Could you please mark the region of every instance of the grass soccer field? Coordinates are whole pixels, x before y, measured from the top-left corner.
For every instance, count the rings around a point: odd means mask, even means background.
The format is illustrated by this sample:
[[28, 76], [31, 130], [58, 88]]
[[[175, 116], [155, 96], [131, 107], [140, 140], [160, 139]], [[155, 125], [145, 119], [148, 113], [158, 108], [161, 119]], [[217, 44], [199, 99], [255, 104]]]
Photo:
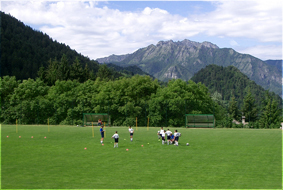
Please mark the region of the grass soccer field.
[[[282, 189], [282, 130], [228, 129], [193, 129], [177, 128], [182, 134], [179, 140], [179, 146], [161, 144], [157, 137], [158, 128], [135, 128], [134, 139], [132, 143], [130, 140], [128, 127], [112, 127], [106, 128], [106, 134], [103, 147], [100, 143], [99, 127], [94, 128], [94, 138], [92, 134], [92, 127], [50, 126], [50, 133], [47, 126], [18, 126], [18, 133], [15, 125], [2, 125], [1, 130], [1, 189], [8, 189]], [[119, 148], [113, 148], [114, 141], [111, 137], [117, 129], [119, 136]], [[186, 146], [187, 141], [190, 145]]]

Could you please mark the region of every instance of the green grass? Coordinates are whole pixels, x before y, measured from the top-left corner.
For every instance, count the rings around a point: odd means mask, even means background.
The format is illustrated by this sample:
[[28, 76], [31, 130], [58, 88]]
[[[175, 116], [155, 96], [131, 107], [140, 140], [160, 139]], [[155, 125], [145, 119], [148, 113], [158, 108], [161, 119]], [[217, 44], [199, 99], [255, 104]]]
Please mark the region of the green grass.
[[[160, 128], [149, 128], [148, 132], [146, 128], [135, 128], [134, 141], [130, 142], [128, 128], [124, 127], [117, 128], [113, 127], [106, 128], [106, 136], [103, 147], [100, 143], [99, 127], [94, 127], [96, 137], [92, 137], [92, 127], [50, 126], [50, 133], [47, 126], [18, 126], [18, 134], [15, 125], [2, 125], [1, 130], [1, 189], [8, 189], [282, 189], [282, 130], [228, 129], [178, 129], [182, 134], [179, 147], [163, 145], [157, 138], [157, 132]], [[119, 148], [113, 148], [114, 141], [111, 137], [117, 129], [120, 137]], [[185, 146], [188, 141], [191, 146]]]

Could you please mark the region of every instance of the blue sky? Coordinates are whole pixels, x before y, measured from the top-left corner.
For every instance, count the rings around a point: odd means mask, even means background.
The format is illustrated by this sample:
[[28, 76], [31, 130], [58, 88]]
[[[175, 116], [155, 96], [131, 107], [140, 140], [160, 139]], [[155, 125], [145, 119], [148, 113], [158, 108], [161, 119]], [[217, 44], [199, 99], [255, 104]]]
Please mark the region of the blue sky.
[[188, 1], [177, 1], [179, 2], [173, 1], [116, 1], [106, 2], [100, 1], [97, 6], [100, 7], [107, 6], [112, 9], [117, 9], [121, 11], [141, 11], [145, 8], [148, 7], [153, 8], [157, 8], [157, 7], [161, 9], [166, 10], [171, 14], [177, 14], [186, 17], [189, 15], [200, 13], [210, 12], [216, 9], [216, 7], [213, 2], [209, 1], [190, 1], [188, 4]]
[[282, 59], [282, 2], [277, 0], [263, 1], [259, 0], [255, 1], [232, 1], [228, 0], [220, 1], [78, 1], [74, 0], [70, 1], [21, 1], [1, 1], [1, 10], [12, 15], [21, 21], [35, 29], [43, 32], [47, 34], [53, 39], [70, 46], [78, 52], [92, 59], [104, 57], [114, 54], [118, 55], [132, 53], [138, 49], [149, 45], [168, 40], [179, 41], [186, 39], [199, 42], [208, 41], [213, 43], [222, 48], [232, 48], [241, 53], [250, 54], [263, 60], [272, 59]]

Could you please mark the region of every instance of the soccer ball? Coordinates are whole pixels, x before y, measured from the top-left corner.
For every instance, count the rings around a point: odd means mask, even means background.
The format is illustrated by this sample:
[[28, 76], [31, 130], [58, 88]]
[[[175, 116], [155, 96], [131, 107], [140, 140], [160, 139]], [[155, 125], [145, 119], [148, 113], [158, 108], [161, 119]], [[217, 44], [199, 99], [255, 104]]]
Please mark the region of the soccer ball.
[[186, 143], [187, 146], [189, 146], [189, 143]]

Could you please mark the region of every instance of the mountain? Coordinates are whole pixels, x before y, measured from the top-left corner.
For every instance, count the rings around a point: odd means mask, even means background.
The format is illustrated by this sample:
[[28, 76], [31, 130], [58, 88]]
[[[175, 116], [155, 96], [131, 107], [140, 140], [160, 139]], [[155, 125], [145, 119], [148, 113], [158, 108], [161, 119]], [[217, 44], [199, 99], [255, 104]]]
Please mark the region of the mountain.
[[216, 45], [209, 42], [202, 42], [204, 43], [194, 42], [186, 39], [182, 41], [173, 42], [172, 40], [168, 41], [161, 41], [154, 45], [148, 45], [150, 46], [138, 50], [131, 54], [116, 56], [113, 55], [109, 57], [97, 59], [98, 62], [103, 63], [111, 63], [124, 66], [129, 65], [137, 65], [144, 71], [152, 75], [160, 80], [166, 81], [175, 78], [179, 78], [185, 80], [189, 80], [197, 72], [208, 65], [213, 64], [226, 67], [227, 66], [234, 66], [240, 70], [240, 71], [265, 89], [269, 89], [277, 94], [282, 94], [282, 73], [273, 65], [271, 65], [257, 58], [247, 54], [241, 54], [230, 48], [220, 48]]
[[277, 69], [282, 71], [282, 60], [266, 60], [265, 62], [270, 65], [273, 66], [275, 66]]
[[180, 42], [174, 42], [171, 40], [166, 42], [161, 41], [155, 46], [151, 45], [146, 48], [142, 48], [132, 54], [120, 55], [112, 55], [108, 57], [104, 58], [96, 59], [100, 63], [112, 63], [120, 65], [136, 65], [140, 66], [140, 68], [159, 79], [164, 81], [169, 80], [173, 78], [180, 78], [184, 80], [189, 80], [197, 70], [193, 69], [195, 68], [186, 67], [187, 57], [188, 51], [190, 52], [189, 55], [191, 55], [197, 50], [195, 49], [203, 46], [211, 48], [218, 48], [217, 46], [208, 42], [200, 43], [187, 40]]
[[108, 57], [100, 59], [100, 61], [96, 60], [100, 63], [105, 63], [118, 62], [123, 60], [129, 56], [129, 54], [123, 55], [113, 55], [115, 54], [111, 55]]
[[[238, 107], [242, 107], [243, 102], [247, 88], [251, 90], [252, 95], [255, 97], [256, 105], [261, 105], [262, 101], [265, 97], [266, 90], [262, 87], [251, 80], [238, 69], [234, 66], [230, 66], [226, 67], [214, 65], [209, 65], [197, 72], [191, 79], [192, 80], [197, 83], [200, 82], [208, 87], [210, 93], [213, 94], [215, 91], [221, 94], [223, 99], [229, 101], [232, 95], [234, 96], [238, 102]], [[276, 99], [281, 106], [282, 100], [279, 95], [278, 95], [273, 92], [269, 92], [272, 98]]]

